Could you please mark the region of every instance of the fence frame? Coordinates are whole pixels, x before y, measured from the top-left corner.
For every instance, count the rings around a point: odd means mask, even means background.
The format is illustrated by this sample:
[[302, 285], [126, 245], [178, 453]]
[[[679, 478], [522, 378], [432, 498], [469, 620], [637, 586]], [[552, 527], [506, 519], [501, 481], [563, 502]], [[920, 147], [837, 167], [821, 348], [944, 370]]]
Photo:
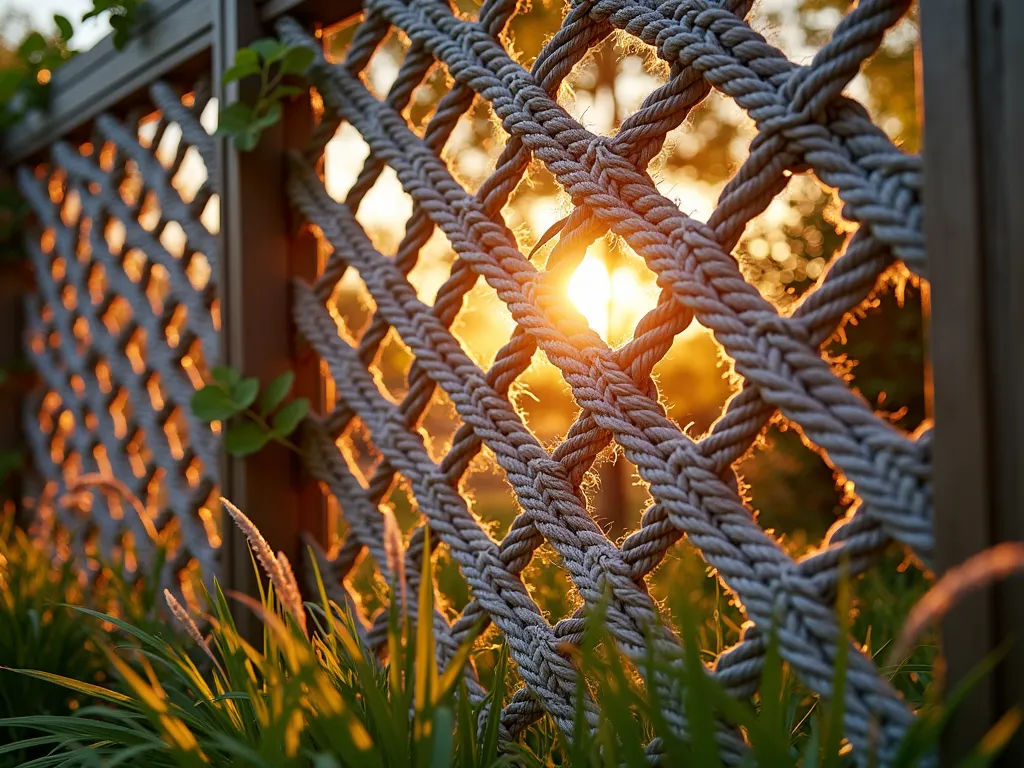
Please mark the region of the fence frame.
[[[256, 150], [240, 154], [226, 138], [219, 143], [222, 199], [221, 262], [220, 276], [225, 364], [265, 383], [289, 369], [296, 374], [295, 392], [309, 398], [314, 408], [319, 408], [324, 395], [318, 359], [297, 347], [290, 306], [292, 277], [314, 278], [318, 264], [318, 245], [311, 232], [293, 217], [285, 195], [286, 151], [306, 146], [314, 120], [308, 100], [300, 99], [287, 103], [282, 121], [265, 132]], [[327, 501], [319, 489], [302, 471], [299, 460], [280, 445], [273, 444], [245, 459], [224, 457], [221, 492], [247, 513], [274, 548], [285, 550], [292, 562], [301, 562], [301, 532], [306, 532], [325, 545], [329, 538]], [[258, 5], [256, 0], [216, 0], [213, 75], [220, 100], [237, 101], [242, 83], [221, 84], [222, 73], [233, 63], [238, 49], [272, 33], [271, 20], [285, 12], [313, 18], [317, 10], [295, 2], [276, 0]], [[255, 576], [246, 539], [231, 525], [223, 555], [223, 572], [235, 589], [254, 594]], [[243, 631], [256, 632], [255, 616], [246, 616]], [[357, 2], [348, 2], [349, 16], [359, 12]], [[335, 14], [345, 7], [335, 2]]]
[[[921, 3], [922, 71], [926, 119], [926, 228], [931, 286], [931, 341], [936, 429], [933, 471], [938, 562], [941, 571], [1000, 540], [1024, 540], [1024, 395], [1018, 385], [1024, 342], [1016, 331], [1024, 326], [1024, 188], [1017, 179], [1024, 178], [1024, 93], [1013, 85], [1024, 81], [1024, 4], [1010, 0], [931, 0]], [[302, 146], [313, 124], [307, 102], [292, 103], [280, 124], [265, 132], [258, 150], [248, 155], [238, 154], [227, 141], [220, 142], [221, 211], [221, 304], [224, 363], [266, 381], [289, 368], [297, 373], [296, 391], [316, 402], [323, 397], [319, 363], [295, 344], [290, 321], [290, 277], [314, 275], [318, 258], [316, 242], [291, 214], [283, 189], [285, 150]], [[220, 76], [240, 47], [271, 32], [273, 20], [287, 13], [309, 24], [335, 24], [360, 13], [359, 0], [147, 0], [148, 12], [124, 51], [115, 51], [110, 37], [68, 63], [52, 79], [52, 111], [26, 120], [7, 134], [2, 160], [12, 165], [36, 158], [57, 138], [76, 138], [98, 113], [130, 109], [155, 79], [211, 72], [220, 98], [236, 98], [238, 84], [220, 87]], [[248, 459], [225, 459], [222, 475], [223, 493], [244, 509], [274, 545], [299, 557], [299, 530], [325, 540], [330, 524], [323, 496], [303, 475], [295, 458], [276, 445]], [[960, 680], [1010, 632], [1024, 636], [1024, 605], [1014, 593], [1019, 579], [957, 606], [944, 625], [944, 643], [950, 682]], [[997, 674], [982, 682], [954, 720], [943, 757], [963, 756], [1010, 703], [1024, 699], [1024, 654], [1019, 643]], [[234, 589], [251, 590], [255, 585], [245, 542], [237, 535], [225, 541], [224, 575]], [[11, 441], [17, 407], [0, 410], [0, 434]], [[5, 304], [3, 350], [20, 343], [7, 319], [17, 313]], [[1005, 758], [1008, 765], [1024, 763], [1024, 739], [1018, 738]]]
[[[304, 146], [314, 123], [309, 101], [300, 99], [287, 104], [283, 121], [264, 132], [259, 147], [252, 153], [238, 153], [227, 138], [218, 142], [221, 213], [219, 286], [223, 349], [219, 362], [265, 383], [289, 369], [296, 373], [295, 394], [307, 397], [316, 409], [324, 396], [319, 360], [298, 347], [290, 318], [291, 278], [314, 278], [318, 263], [318, 246], [312, 234], [293, 217], [284, 192], [286, 150]], [[53, 141], [88, 139], [88, 127], [96, 116], [109, 111], [119, 115], [148, 102], [147, 88], [162, 78], [189, 88], [202, 74], [208, 74], [220, 101], [238, 99], [240, 84], [221, 85], [221, 77], [239, 49], [261, 37], [272, 36], [274, 20], [286, 13], [309, 24], [336, 23], [357, 15], [362, 9], [358, 1], [294, 0], [147, 0], [147, 9], [124, 49], [116, 51], [110, 35], [57, 71], [51, 84], [51, 109], [45, 114], [33, 113], [5, 135], [2, 161], [12, 166], [43, 157]], [[222, 458], [221, 492], [246, 512], [276, 549], [284, 549], [295, 563], [302, 557], [300, 531], [327, 543], [329, 527], [327, 503], [318, 487], [302, 471], [299, 460], [278, 444], [245, 459]], [[255, 576], [245, 538], [229, 524], [221, 557], [223, 578], [232, 589], [256, 594]], [[4, 342], [2, 351], [5, 361], [22, 344], [16, 296], [3, 307]], [[0, 413], [3, 446], [15, 444], [21, 427], [16, 399]], [[241, 618], [242, 631], [255, 631], [254, 617]]]
[[191, 79], [190, 86], [196, 75], [209, 70], [209, 59], [213, 44], [213, 21], [209, 0], [147, 0], [148, 11], [140, 18], [137, 29], [123, 50], [116, 51], [111, 35], [100, 41], [90, 50], [73, 58], [55, 73], [51, 85], [51, 107], [46, 114], [33, 113], [8, 132], [4, 148], [4, 161], [13, 165], [39, 155], [55, 140], [74, 137], [99, 114], [113, 110], [121, 113], [145, 98], [147, 88], [153, 81], [172, 75]]
[[[1024, 538], [1024, 394], [1019, 385], [1024, 343], [1019, 334], [1024, 325], [1024, 185], [1024, 96], [1019, 85], [1024, 77], [1024, 4], [1004, 0], [931, 0], [921, 3], [923, 89], [925, 112], [925, 230], [931, 282], [931, 351], [934, 380], [935, 432], [933, 470], [937, 562], [941, 571], [998, 542]], [[962, 679], [1009, 637], [1024, 638], [1024, 606], [1019, 598], [1022, 581], [1019, 576], [956, 606], [944, 621], [943, 636], [949, 687]], [[1024, 644], [1017, 642], [993, 674], [981, 682], [952, 722], [942, 756], [951, 762], [964, 757], [1007, 708], [1024, 701]], [[1019, 735], [1002, 760], [1006, 766], [1024, 763], [1024, 740]]]

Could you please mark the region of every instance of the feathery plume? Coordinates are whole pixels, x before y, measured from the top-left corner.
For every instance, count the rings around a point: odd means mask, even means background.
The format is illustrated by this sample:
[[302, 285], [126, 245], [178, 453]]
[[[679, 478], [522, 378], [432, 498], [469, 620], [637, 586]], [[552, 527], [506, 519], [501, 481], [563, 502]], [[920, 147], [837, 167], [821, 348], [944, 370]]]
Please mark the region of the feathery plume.
[[274, 555], [268, 544], [258, 529], [246, 515], [226, 498], [221, 497], [220, 501], [225, 506], [236, 525], [246, 537], [254, 554], [273, 584], [278, 587], [278, 583], [281, 579], [280, 567]]
[[[226, 498], [221, 497], [221, 501], [238, 527], [246, 537], [257, 559], [260, 563], [285, 608], [291, 611], [305, 631], [305, 614], [300, 597], [295, 601], [289, 600], [289, 578], [287, 574], [292, 572], [289, 563], [286, 571], [272, 551], [269, 545], [253, 522]], [[290, 580], [294, 585], [294, 574]], [[294, 592], [298, 594], [297, 585]]]
[[185, 609], [169, 590], [165, 589], [164, 593], [165, 599], [172, 613], [194, 642], [201, 648], [224, 678], [227, 679], [226, 674], [193, 620]]
[[277, 556], [277, 561], [284, 577], [283, 590], [281, 597], [282, 602], [297, 620], [304, 633], [308, 634], [306, 617], [300, 590], [293, 570], [285, 553], [278, 551]]

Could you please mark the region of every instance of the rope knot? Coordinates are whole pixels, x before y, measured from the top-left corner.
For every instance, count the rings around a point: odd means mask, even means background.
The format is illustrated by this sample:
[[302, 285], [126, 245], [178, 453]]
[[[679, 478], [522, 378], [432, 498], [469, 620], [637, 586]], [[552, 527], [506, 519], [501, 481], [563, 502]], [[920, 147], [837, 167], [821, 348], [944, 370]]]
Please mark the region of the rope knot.
[[618, 551], [613, 551], [607, 548], [590, 546], [585, 549], [583, 554], [584, 568], [591, 576], [598, 589], [613, 588], [623, 580], [629, 580], [629, 570]]
[[780, 337], [806, 345], [812, 344], [810, 333], [805, 323], [778, 314], [772, 311], [763, 311], [751, 327], [751, 336], [757, 343], [775, 336], [773, 343]]
[[600, 170], [605, 167], [604, 161], [609, 153], [608, 146], [614, 137], [594, 136], [590, 140], [586, 150], [580, 159], [581, 163], [588, 172], [592, 174], [595, 169]]
[[[821, 596], [813, 581], [802, 574], [796, 564], [790, 564], [781, 569], [771, 585], [772, 599], [773, 624], [781, 618], [792, 614], [794, 610], [794, 603], [811, 603], [816, 605], [821, 602]], [[807, 611], [797, 611], [802, 614]]]

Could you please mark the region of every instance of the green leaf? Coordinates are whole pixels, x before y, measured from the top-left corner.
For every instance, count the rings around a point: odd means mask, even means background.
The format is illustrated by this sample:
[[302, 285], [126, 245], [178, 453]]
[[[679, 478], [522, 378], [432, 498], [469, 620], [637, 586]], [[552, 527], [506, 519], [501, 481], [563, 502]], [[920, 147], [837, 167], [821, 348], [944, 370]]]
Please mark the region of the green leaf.
[[259, 390], [259, 382], [257, 378], [253, 377], [249, 377], [238, 382], [231, 390], [231, 399], [240, 411], [250, 407], [256, 400]]
[[281, 120], [283, 112], [283, 107], [279, 102], [275, 102], [268, 107], [266, 113], [253, 119], [250, 127], [261, 131], [274, 125]]
[[109, 24], [114, 31], [113, 44], [116, 50], [121, 50], [126, 46], [130, 39], [130, 35], [133, 24], [133, 18], [126, 12], [122, 13], [113, 13], [109, 19]]
[[99, 16], [104, 12], [112, 9], [117, 4], [115, 0], [93, 0], [93, 6], [82, 18], [83, 22]]
[[0, 755], [8, 754], [33, 747], [40, 746], [44, 746], [52, 744], [56, 745], [60, 743], [62, 739], [58, 736], [48, 735], [23, 740], [2, 746], [0, 746]]
[[[803, 751], [804, 753], [803, 768], [818, 768], [820, 757], [820, 736], [819, 719], [815, 717], [810, 720], [810, 731]], [[911, 763], [896, 763], [894, 764], [906, 765]]]
[[242, 379], [241, 374], [236, 369], [226, 366], [214, 366], [210, 372], [211, 376], [215, 382], [219, 384], [227, 390], [233, 388]]
[[258, 54], [261, 59], [267, 63], [273, 63], [283, 58], [288, 49], [287, 45], [279, 40], [267, 38], [256, 41], [252, 43], [248, 47]]
[[222, 79], [225, 84], [239, 80], [245, 77], [258, 74], [261, 69], [258, 55], [251, 49], [243, 48], [237, 52], [234, 65], [229, 68], [224, 74]]
[[279, 101], [295, 96], [306, 94], [308, 90], [299, 86], [285, 85], [280, 85], [273, 89], [266, 98], [270, 101], [274, 102]]
[[261, 415], [266, 416], [278, 406], [284, 399], [293, 386], [294, 380], [294, 372], [288, 371], [275, 379], [264, 391], [259, 398], [259, 410]]
[[258, 66], [252, 69], [244, 68], [235, 65], [226, 70], [222, 78], [222, 82], [226, 84], [243, 79], [245, 77], [257, 74], [260, 71]]
[[16, 669], [4, 667], [7, 671], [61, 686], [89, 697], [97, 698], [110, 703], [131, 706], [134, 700], [130, 697], [116, 691], [67, 677], [43, 671]]
[[230, 427], [224, 436], [224, 448], [230, 455], [240, 457], [250, 455], [257, 452], [265, 446], [270, 439], [270, 435], [258, 424], [248, 421]]
[[691, 611], [684, 609], [681, 613], [684, 647], [684, 665], [686, 679], [685, 694], [686, 710], [690, 719], [692, 739], [691, 745], [695, 764], [712, 768], [717, 768], [722, 765], [715, 737], [715, 720], [713, 710], [707, 706], [707, 699], [712, 695], [711, 690], [715, 683], [708, 678], [700, 655], [700, 645], [696, 621]]
[[274, 437], [286, 437], [292, 434], [309, 410], [309, 401], [305, 398], [300, 398], [285, 405], [272, 419]]
[[823, 737], [824, 760], [822, 765], [826, 768], [837, 768], [841, 763], [839, 752], [843, 734], [843, 724], [849, 645], [849, 633], [852, 620], [850, 616], [851, 602], [851, 595], [847, 564], [844, 560], [840, 566], [840, 578], [835, 608], [838, 620], [837, 647], [833, 663], [832, 695], [828, 703], [826, 725]]
[[255, 149], [258, 144], [262, 133], [262, 129], [250, 126], [232, 136], [237, 150], [241, 152], [249, 152]]
[[249, 693], [237, 691], [229, 691], [216, 696], [208, 701], [204, 700], [195, 701], [193, 706], [197, 707], [204, 705], [218, 703], [222, 701], [233, 700], [243, 700], [248, 701], [252, 698]]
[[599, 688], [599, 699], [602, 705], [603, 713], [616, 736], [615, 747], [623, 763], [632, 766], [642, 766], [646, 761], [643, 749], [643, 735], [633, 711], [638, 709], [635, 694], [631, 691], [624, 672], [623, 657], [616, 651], [611, 657], [606, 669], [600, 677]]
[[449, 766], [453, 765], [454, 749], [454, 714], [450, 708], [442, 706], [434, 709], [432, 726], [433, 738], [433, 745], [430, 766]]
[[221, 110], [218, 121], [217, 135], [238, 135], [249, 128], [253, 119], [252, 108], [243, 102], [236, 102]]
[[416, 734], [428, 735], [430, 731], [425, 727], [431, 718], [431, 712], [438, 687], [438, 675], [433, 627], [434, 607], [429, 524], [424, 527], [424, 541], [422, 551], [422, 564], [418, 598], [415, 637], [414, 696], [414, 738], [418, 752], [422, 753], [427, 745]]
[[[504, 701], [508, 656], [508, 648], [506, 643], [502, 643], [494, 673], [494, 680], [489, 696], [489, 706], [487, 719], [483, 731], [483, 737], [481, 742], [479, 756], [482, 764], [488, 764], [498, 758], [500, 716]], [[581, 712], [578, 722], [583, 723], [584, 719]], [[581, 693], [579, 700], [583, 698]]]
[[288, 49], [283, 57], [280, 68], [281, 73], [286, 74], [302, 74], [308, 69], [315, 59], [315, 52], [310, 48], [303, 46], [297, 46]]
[[105, 613], [81, 606], [64, 603], [59, 603], [60, 606], [92, 617], [101, 621], [110, 623], [134, 637], [140, 640], [146, 645], [162, 653], [166, 653], [169, 647], [166, 642], [122, 620]]
[[760, 690], [761, 707], [760, 712], [761, 725], [768, 731], [772, 733], [784, 733], [783, 712], [781, 699], [783, 684], [783, 662], [780, 655], [776, 630], [773, 625], [770, 630], [766, 655], [762, 670], [762, 680]]
[[11, 100], [18, 91], [21, 86], [23, 79], [22, 73], [13, 69], [2, 69], [0, 72], [0, 105], [5, 104]]
[[209, 385], [195, 392], [191, 400], [191, 409], [196, 417], [206, 422], [221, 421], [227, 420], [238, 413], [241, 409], [233, 402], [227, 391], [218, 385]]
[[4, 482], [10, 476], [22, 469], [24, 462], [23, 454], [13, 451], [0, 452], [0, 482]]
[[71, 39], [74, 33], [73, 27], [70, 21], [64, 16], [56, 13], [53, 18], [61, 37], [65, 42]]
[[476, 737], [477, 725], [464, 677], [460, 677], [457, 701], [458, 722], [455, 730], [459, 740], [457, 748], [458, 754], [462, 757], [461, 765], [465, 766], [469, 764], [471, 757], [476, 755]]
[[38, 32], [33, 32], [25, 38], [18, 49], [18, 55], [24, 59], [28, 59], [35, 54], [45, 50], [47, 46], [45, 38]]
[[445, 700], [450, 696], [461, 679], [467, 661], [473, 649], [477, 633], [474, 631], [467, 640], [458, 649], [452, 657], [443, 673], [439, 678], [437, 696], [437, 700]]

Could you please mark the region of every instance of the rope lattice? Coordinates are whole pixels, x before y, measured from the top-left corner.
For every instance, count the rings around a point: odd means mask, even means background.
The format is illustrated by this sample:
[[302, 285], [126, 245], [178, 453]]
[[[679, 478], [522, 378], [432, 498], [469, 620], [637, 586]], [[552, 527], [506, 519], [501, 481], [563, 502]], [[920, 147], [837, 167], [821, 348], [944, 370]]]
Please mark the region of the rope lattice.
[[[320, 565], [340, 584], [364, 547], [387, 573], [381, 504], [398, 475], [409, 483], [420, 509], [459, 565], [474, 598], [457, 622], [434, 615], [442, 657], [449, 656], [482, 617], [502, 631], [525, 684], [502, 713], [506, 736], [513, 736], [546, 711], [571, 734], [578, 672], [564, 648], [582, 638], [583, 612], [550, 625], [519, 576], [543, 541], [555, 548], [586, 606], [607, 599], [606, 621], [622, 652], [640, 662], [649, 650], [680, 664], [680, 641], [659, 617], [644, 578], [685, 534], [741, 602], [748, 622], [741, 642], [720, 656], [711, 673], [736, 697], [756, 692], [770, 629], [777, 634], [782, 655], [806, 685], [828, 698], [839, 634], [833, 603], [841, 572], [863, 573], [886, 544], [897, 540], [929, 565], [933, 548], [928, 430], [911, 437], [886, 422], [822, 359], [821, 346], [896, 259], [923, 276], [919, 158], [902, 153], [842, 91], [909, 7], [911, 0], [862, 0], [807, 66], [795, 66], [746, 24], [749, 0], [578, 0], [528, 72], [507, 51], [500, 40], [516, 0], [485, 0], [476, 20], [463, 19], [437, 0], [366, 0], [364, 19], [342, 64], [327, 62], [317, 42], [290, 20], [278, 24], [282, 39], [318, 50], [311, 76], [328, 110], [321, 134], [307, 155], [292, 157], [291, 200], [334, 249], [317, 283], [296, 285], [295, 321], [339, 384], [337, 406], [307, 428], [307, 466], [340, 502], [352, 533], [334, 559], [323, 556]], [[759, 526], [743, 500], [733, 468], [776, 413], [784, 414], [855, 487], [858, 503], [815, 553], [796, 562]], [[840, 193], [845, 215], [860, 228], [796, 310], [783, 316], [742, 275], [731, 253], [747, 224], [784, 189], [791, 171], [809, 170]], [[693, 220], [658, 192], [646, 170], [666, 139], [713, 87], [733, 98], [758, 126], [750, 152], [706, 223]], [[657, 276], [662, 296], [621, 349], [610, 348], [567, 303], [553, 271], [576, 267], [587, 245], [610, 231], [624, 239]], [[670, 66], [670, 76], [610, 138], [586, 131], [555, 99], [572, 68], [618, 29], [645, 42]], [[694, 319], [712, 331], [744, 382], [708, 436], [698, 441], [686, 435], [665, 413], [650, 371]], [[845, 733], [857, 749], [889, 763], [913, 715], [866, 655], [851, 645], [845, 690]], [[534, 157], [543, 162], [575, 204], [543, 272], [521, 253], [500, 212]], [[637, 467], [655, 502], [620, 548], [611, 543], [589, 514], [581, 483], [598, 454], [614, 440]], [[559, 369], [583, 413], [553, 452], [541, 446], [509, 401], [509, 389], [539, 349]], [[474, 196], [461, 187], [439, 156], [457, 122], [478, 96], [488, 101], [509, 137], [493, 174]], [[488, 372], [477, 367], [449, 330], [476, 278], [483, 277], [510, 310], [518, 326]], [[484, 445], [494, 453], [523, 509], [502, 541], [494, 541], [474, 518], [458, 490], [460, 479]], [[354, 214], [386, 164], [415, 203], [395, 258], [379, 253]], [[330, 198], [316, 168], [323, 145], [342, 120], [356, 128], [372, 152], [343, 204]], [[349, 268], [357, 270], [377, 308], [360, 341], [349, 342], [327, 306], [335, 286]], [[419, 300], [408, 276], [435, 227], [442, 230], [459, 256], [431, 308]], [[382, 394], [369, 369], [392, 328], [414, 355], [406, 397], [397, 405]], [[463, 423], [441, 463], [432, 460], [416, 427], [438, 386], [450, 399]], [[359, 76], [391, 29], [400, 30], [412, 44], [386, 99], [374, 97]], [[401, 114], [437, 62], [455, 80], [420, 137]], [[366, 427], [383, 460], [364, 486], [334, 443], [354, 417]], [[654, 676], [670, 725], [685, 739], [688, 727], [680, 690]], [[725, 760], [738, 765], [747, 753], [741, 733], [721, 724], [717, 737]], [[421, 529], [412, 535], [406, 572], [417, 575], [423, 540]], [[382, 641], [381, 621], [366, 629], [371, 643]], [[596, 706], [587, 700], [583, 711], [593, 725]]]
[[[219, 326], [215, 280], [219, 217], [216, 196], [214, 141], [199, 119], [210, 103], [209, 89], [201, 85], [184, 98], [160, 82], [149, 92], [157, 112], [120, 120], [106, 114], [94, 120], [92, 141], [78, 146], [63, 142], [53, 145], [50, 165], [19, 169], [20, 188], [36, 214], [40, 232], [27, 243], [40, 290], [27, 301], [29, 351], [45, 385], [39, 405], [26, 411], [26, 434], [46, 486], [40, 506], [41, 523], [60, 527], [73, 555], [124, 566], [129, 577], [146, 573], [131, 562], [152, 563], [157, 542], [170, 546], [161, 581], [178, 592], [183, 571], [199, 568], [208, 580], [215, 576], [218, 539], [210, 510], [217, 484], [219, 442], [208, 426], [193, 417], [188, 403], [208, 360], [217, 359]], [[76, 493], [76, 503], [60, 503], [92, 476], [102, 493]]]

